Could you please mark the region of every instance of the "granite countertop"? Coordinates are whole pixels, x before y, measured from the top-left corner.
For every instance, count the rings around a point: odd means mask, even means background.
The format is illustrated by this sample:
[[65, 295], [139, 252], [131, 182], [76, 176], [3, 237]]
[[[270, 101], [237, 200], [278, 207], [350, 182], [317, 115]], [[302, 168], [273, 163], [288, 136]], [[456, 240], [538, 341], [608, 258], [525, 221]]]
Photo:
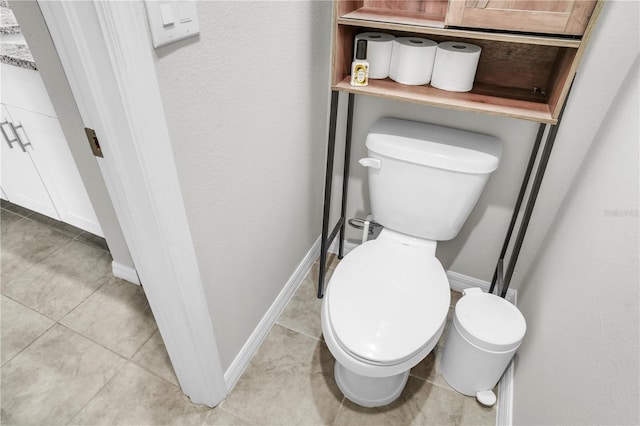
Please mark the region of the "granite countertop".
[[37, 70], [36, 64], [24, 39], [21, 35], [20, 28], [13, 13], [10, 8], [6, 7], [6, 1], [0, 1], [0, 62], [11, 65], [33, 70]]
[[11, 65], [33, 70], [37, 70], [37, 67], [27, 45], [25, 44], [10, 44], [0, 43], [0, 62]]
[[12, 11], [9, 7], [0, 4], [0, 34], [11, 34], [20, 33], [20, 28], [14, 15]]

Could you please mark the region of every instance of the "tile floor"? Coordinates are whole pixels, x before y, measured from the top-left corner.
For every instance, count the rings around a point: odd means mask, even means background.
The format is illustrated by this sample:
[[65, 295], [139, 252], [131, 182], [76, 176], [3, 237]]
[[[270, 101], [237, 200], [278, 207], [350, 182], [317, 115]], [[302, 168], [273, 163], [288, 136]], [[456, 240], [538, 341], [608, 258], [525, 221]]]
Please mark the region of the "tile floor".
[[439, 374], [440, 345], [420, 364], [413, 369], [407, 387], [399, 400], [384, 408], [364, 409], [344, 399], [333, 380], [333, 359], [322, 339], [320, 321], [320, 302], [314, 297], [317, 263], [303, 282], [227, 399], [215, 409], [194, 405], [181, 393], [142, 288], [112, 277], [110, 271], [111, 259], [103, 239], [3, 201], [1, 213], [1, 414], [0, 423], [8, 425], [95, 425], [99, 424], [144, 425], [347, 424], [388, 425], [495, 424], [495, 411], [480, 407], [474, 399], [465, 397], [450, 389]]

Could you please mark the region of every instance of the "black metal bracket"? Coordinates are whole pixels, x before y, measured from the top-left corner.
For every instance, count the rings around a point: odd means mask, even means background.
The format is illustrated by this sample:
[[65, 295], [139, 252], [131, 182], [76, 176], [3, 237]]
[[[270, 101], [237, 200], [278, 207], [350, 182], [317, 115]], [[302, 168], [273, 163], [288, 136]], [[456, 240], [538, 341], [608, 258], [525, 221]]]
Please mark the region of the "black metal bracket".
[[[493, 294], [497, 287], [497, 294], [504, 298], [508, 291], [515, 268], [533, 211], [542, 182], [551, 154], [564, 111], [563, 106], [555, 125], [540, 124], [521, 186], [509, 226], [492, 280], [489, 292]], [[543, 138], [544, 146], [537, 166], [536, 172], [522, 217], [518, 231], [509, 260], [506, 271], [503, 275], [504, 263], [522, 205]]]
[[321, 299], [324, 295], [324, 280], [326, 273], [326, 269], [327, 253], [329, 248], [339, 231], [339, 245], [338, 256], [341, 260], [343, 256], [346, 221], [346, 212], [351, 144], [353, 124], [353, 117], [355, 94], [349, 93], [348, 97], [347, 126], [346, 131], [343, 176], [342, 192], [341, 215], [331, 232], [329, 234], [329, 227], [332, 185], [333, 179], [333, 169], [335, 153], [335, 147], [339, 92], [334, 90], [331, 96], [331, 106], [325, 177], [324, 202], [320, 257], [317, 297]]

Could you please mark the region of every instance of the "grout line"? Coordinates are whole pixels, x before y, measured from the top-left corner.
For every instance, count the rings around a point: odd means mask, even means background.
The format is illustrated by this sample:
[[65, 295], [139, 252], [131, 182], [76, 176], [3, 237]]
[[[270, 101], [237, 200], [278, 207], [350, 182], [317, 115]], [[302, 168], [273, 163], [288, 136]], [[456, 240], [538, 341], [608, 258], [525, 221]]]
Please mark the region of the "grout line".
[[104, 281], [89, 294], [75, 305], [57, 321], [61, 321], [65, 318], [71, 313], [75, 310], [88, 299], [104, 287], [109, 283], [111, 282], [111, 277], [107, 277]]
[[[133, 355], [129, 356], [124, 355], [119, 353], [100, 342], [89, 336], [85, 335], [80, 331], [74, 329], [70, 326], [59, 322], [57, 324], [68, 329], [69, 330], [90, 341], [97, 345], [98, 345], [112, 353], [122, 358], [127, 361], [131, 361], [133, 357], [138, 352], [140, 348], [135, 351]], [[151, 333], [151, 337], [158, 329], [156, 323], [156, 329]], [[134, 364], [139, 365], [135, 361]], [[62, 321], [64, 317], [59, 320]], [[144, 342], [146, 343], [149, 339]]]
[[[343, 408], [346, 397], [343, 395], [341, 402], [336, 413], [332, 422], [330, 423], [334, 426], [342, 409]], [[335, 378], [334, 379], [335, 381]]]
[[52, 321], [52, 324], [36, 337], [28, 344], [18, 352], [8, 359], [3, 362], [0, 367], [3, 367], [16, 357], [21, 354], [28, 348], [34, 344], [40, 338], [55, 326], [58, 322], [47, 316], [44, 315], [28, 306], [27, 306], [20, 302], [10, 297], [3, 294], [3, 296], [8, 298], [15, 302], [40, 315]]
[[[15, 211], [11, 211], [11, 210], [5, 208], [1, 208], [1, 210], [14, 214], [20, 217], [21, 218], [26, 218], [32, 215], [33, 215], [34, 212], [33, 211], [29, 211], [32, 212], [25, 216]], [[23, 208], [26, 210], [29, 210], [25, 208]]]
[[98, 342], [91, 338], [82, 334], [82, 333], [66, 325], [61, 323], [57, 323], [57, 325], [61, 326], [83, 338], [99, 346], [115, 355], [124, 360], [126, 361], [130, 360], [127, 357], [114, 351], [114, 350], [107, 347], [103, 344], [99, 342]]
[[[172, 382], [161, 376], [157, 374], [138, 362], [134, 360], [133, 361], [133, 356], [129, 359], [127, 359], [127, 362], [129, 362], [134, 365], [140, 368], [146, 372], [167, 383], [174, 387], [176, 387], [182, 392], [181, 386], [178, 384]], [[194, 405], [204, 405], [202, 404], [196, 404], [192, 402], [190, 402]], [[184, 395], [188, 397], [186, 394]]]
[[51, 317], [46, 314], [39, 311], [31, 307], [9, 295], [2, 293], [2, 296], [6, 297], [28, 309], [56, 323], [59, 321]]
[[96, 340], [89, 336], [84, 335], [83, 333], [70, 327], [70, 326], [58, 322], [57, 324], [88, 340], [97, 345], [116, 355], [121, 358], [126, 362], [129, 362], [137, 366], [156, 377], [173, 386], [177, 386], [181, 390], [180, 384], [176, 385], [176, 384], [162, 377], [136, 361], [132, 360], [135, 356], [140, 350], [153, 336], [158, 330], [157, 324], [155, 330], [151, 334], [132, 355], [128, 357], [115, 351], [104, 344]]
[[[141, 368], [149, 373], [170, 384], [177, 387], [181, 390], [179, 382], [176, 374], [176, 380], [178, 380], [178, 384], [172, 382], [161, 376], [155, 372], [151, 370], [144, 365], [134, 360], [135, 357], [141, 350], [153, 337], [156, 333], [160, 333], [156, 323], [156, 329], [151, 334], [148, 339], [147, 338], [138, 349], [128, 359], [131, 363]], [[175, 375], [175, 370], [173, 370], [173, 366], [171, 366], [172, 370]]]
[[[133, 356], [127, 357], [119, 353], [90, 337], [86, 336], [80, 332], [73, 329], [59, 322], [58, 325], [99, 346], [115, 355], [123, 361], [121, 366], [115, 371], [113, 375], [87, 402], [73, 417], [72, 420], [88, 405], [89, 405], [96, 396], [120, 373], [128, 363], [130, 363], [140, 368], [176, 388], [176, 385], [148, 370], [132, 360]], [[181, 389], [179, 385], [177, 387], [180, 391]], [[69, 424], [73, 424], [71, 420]]]
[[[33, 214], [23, 218], [39, 224], [45, 226], [51, 230], [55, 232], [71, 239], [72, 240], [84, 231], [79, 228], [73, 227], [79, 231], [79, 234], [68, 234], [57, 228], [53, 225], [48, 223], [44, 223], [38, 220], [33, 216], [37, 213], [34, 212]], [[74, 226], [64, 222], [58, 221], [59, 222], [72, 227]], [[48, 218], [52, 220], [57, 220], [44, 215], [40, 215]]]
[[464, 398], [461, 409], [459, 412], [458, 416], [456, 416], [456, 419], [455, 424], [459, 425], [462, 424], [462, 419], [464, 415], [466, 404], [467, 406], [467, 401], [468, 397], [465, 395], [463, 396], [466, 398]]
[[[82, 302], [77, 305], [61, 318], [57, 320], [30, 307], [19, 301], [14, 299], [6, 295], [2, 295], [8, 298], [30, 310], [52, 321], [52, 324], [47, 329], [37, 336], [34, 340], [13, 356], [2, 364], [2, 367], [15, 358], [31, 346], [45, 334], [57, 325], [61, 326], [70, 331], [112, 353], [126, 362], [130, 362], [162, 380], [176, 387], [176, 384], [171, 382], [148, 369], [144, 366], [133, 360], [134, 357], [147, 342], [152, 338], [154, 333], [159, 330], [157, 327], [138, 349], [129, 357], [119, 353], [100, 342], [67, 325], [60, 322], [70, 313], [78, 307]], [[177, 385], [179, 389], [181, 387]]]
[[73, 420], [101, 393], [103, 389], [105, 389], [124, 368], [127, 364], [128, 360], [124, 359], [121, 366], [117, 368], [113, 375], [105, 382], [103, 386], [99, 388], [77, 412], [72, 417], [67, 424], [74, 424]]
[[[141, 345], [131, 356], [130, 359], [133, 359], [140, 351], [152, 338], [157, 331], [159, 334], [159, 330], [156, 322], [156, 329], [151, 334]], [[154, 321], [155, 323], [155, 319], [154, 317]]]
[[12, 219], [9, 223], [8, 221], [7, 225], [12, 225], [10, 224], [18, 222], [27, 218], [23, 216], [13, 212], [3, 209], [2, 210], [2, 215], [6, 215], [7, 213], [13, 215], [17, 217], [17, 219]]
[[[63, 244], [62, 244], [57, 248], [50, 253], [45, 256], [41, 259], [32, 264], [25, 269], [21, 272], [20, 276], [15, 277], [6, 282], [2, 284], [7, 284], [12, 282], [17, 279], [18, 279], [22, 276], [28, 271], [37, 265], [41, 263], [46, 259], [52, 255], [60, 250], [67, 245], [73, 240], [71, 239], [70, 239]], [[6, 295], [3, 290], [2, 295]], [[70, 237], [66, 236], [64, 236], [68, 238]]]
[[306, 333], [302, 331], [294, 329], [289, 326], [281, 324], [277, 321], [276, 321], [275, 325], [276, 324], [284, 328], [301, 335], [307, 337], [311, 338], [318, 341], [322, 341], [323, 340], [319, 337], [313, 336]]
[[434, 386], [437, 386], [438, 388], [446, 390], [451, 392], [455, 392], [457, 394], [461, 394], [447, 384], [435, 383], [437, 382], [426, 379], [422, 379], [426, 382], [429, 383]]
[[[244, 411], [242, 407], [235, 409], [232, 407], [227, 408], [227, 402], [230, 394], [229, 393], [225, 399], [222, 402], [212, 409], [212, 411], [217, 409], [221, 409], [226, 412], [244, 421], [250, 425], [259, 425], [263, 423], [252, 420], [254, 418], [251, 412], [248, 413], [248, 417], [243, 414], [238, 414], [238, 410], [240, 411]], [[211, 413], [206, 416], [205, 421], [209, 418], [212, 414]]]
[[247, 424], [251, 424], [253, 423], [244, 417], [239, 415], [238, 415], [232, 411], [221, 406], [225, 402], [223, 401], [215, 407], [211, 408], [209, 413], [205, 418], [203, 424], [202, 422], [203, 425], [207, 424], [207, 420], [211, 417], [216, 410], [225, 412], [230, 415], [235, 417], [241, 420], [245, 423]]
[[[86, 339], [112, 353], [122, 360], [122, 365], [118, 367], [110, 379], [101, 387], [95, 393], [71, 418], [68, 424], [72, 424], [74, 419], [104, 388], [107, 384], [111, 382], [116, 375], [122, 370], [128, 361], [126, 358], [101, 344], [62, 324], [54, 320], [54, 323], [45, 331], [36, 338], [18, 353], [1, 365], [3, 367], [36, 342], [57, 325], [66, 329], [82, 338]], [[23, 305], [32, 310], [33, 309], [25, 305]]]
[[83, 244], [87, 246], [95, 249], [100, 250], [109, 254], [110, 256], [111, 254], [111, 252], [107, 249], [105, 249], [101, 247], [99, 247], [89, 242], [81, 240], [79, 238], [81, 234], [80, 234], [74, 238], [73, 239], [72, 241], [75, 241]]

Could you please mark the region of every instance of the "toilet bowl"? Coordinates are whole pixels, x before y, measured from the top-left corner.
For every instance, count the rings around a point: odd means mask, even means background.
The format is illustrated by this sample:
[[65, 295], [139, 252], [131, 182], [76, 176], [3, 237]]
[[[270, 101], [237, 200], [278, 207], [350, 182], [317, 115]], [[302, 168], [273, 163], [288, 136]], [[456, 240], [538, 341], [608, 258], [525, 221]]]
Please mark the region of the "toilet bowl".
[[336, 268], [325, 294], [321, 316], [325, 342], [336, 359], [334, 370], [337, 384], [345, 396], [361, 406], [370, 407], [385, 405], [397, 398], [404, 387], [411, 368], [427, 356], [436, 345], [443, 331], [450, 302], [449, 284], [444, 269], [435, 256], [436, 242], [423, 240], [384, 229], [376, 240], [370, 241], [353, 250]]
[[427, 356], [436, 345], [443, 332], [450, 303], [450, 290], [445, 271], [435, 255], [437, 242], [454, 238], [471, 212], [491, 173], [498, 166], [501, 150], [499, 141], [491, 136], [427, 124], [389, 118], [377, 120], [366, 139], [369, 156], [359, 162], [368, 169], [372, 216], [383, 228], [377, 239], [366, 242], [349, 253], [337, 266], [327, 286], [321, 310], [322, 328], [325, 342], [336, 360], [334, 369], [336, 382], [345, 396], [356, 404], [367, 407], [387, 405], [397, 398], [405, 387], [410, 369]]

